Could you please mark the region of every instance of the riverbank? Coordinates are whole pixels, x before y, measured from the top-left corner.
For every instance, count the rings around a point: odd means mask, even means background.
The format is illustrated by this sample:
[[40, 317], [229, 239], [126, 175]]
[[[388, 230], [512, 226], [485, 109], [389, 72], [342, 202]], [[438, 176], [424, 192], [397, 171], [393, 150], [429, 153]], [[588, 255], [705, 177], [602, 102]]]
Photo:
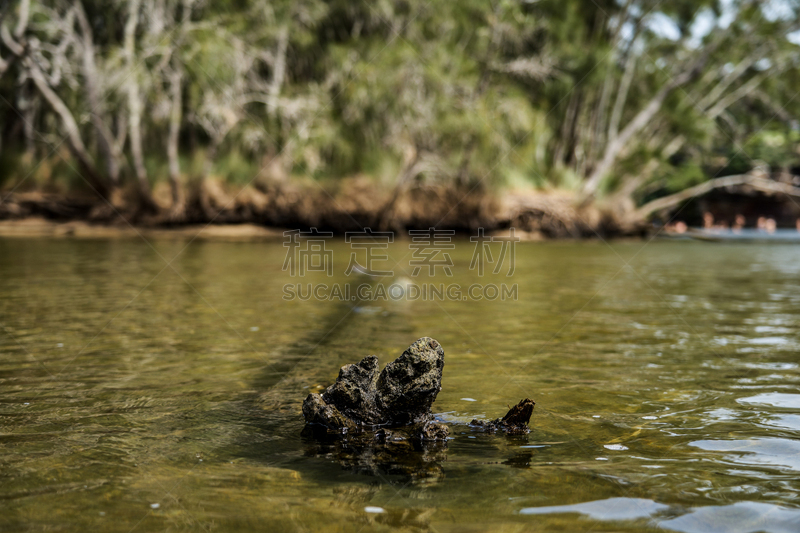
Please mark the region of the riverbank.
[[6, 193], [0, 207], [0, 235], [99, 236], [135, 235], [141, 232], [198, 235], [209, 238], [266, 238], [281, 235], [284, 230], [314, 227], [339, 234], [370, 228], [398, 233], [433, 227], [474, 234], [481, 227], [488, 233], [505, 231], [513, 227], [528, 240], [610, 237], [642, 235], [647, 231], [642, 224], [623, 224], [608, 210], [604, 211], [594, 203], [581, 206], [574, 195], [567, 191], [515, 190], [496, 192], [480, 187], [420, 186], [403, 189], [385, 189], [366, 180], [350, 179], [332, 186], [300, 185], [283, 182], [236, 189], [214, 180], [207, 180], [197, 186], [181, 205], [173, 206], [166, 190], [154, 195], [157, 203], [155, 210], [145, 211], [129, 199], [136, 195], [122, 189], [105, 201], [95, 196], [32, 191]]
[[194, 238], [205, 240], [243, 240], [278, 239], [283, 237], [281, 229], [263, 227], [252, 224], [208, 225], [188, 225], [172, 227], [140, 227], [129, 225], [115, 225], [91, 223], [84, 221], [59, 222], [35, 216], [20, 219], [0, 220], [0, 237], [51, 237], [104, 238], [169, 237], [167, 236]]

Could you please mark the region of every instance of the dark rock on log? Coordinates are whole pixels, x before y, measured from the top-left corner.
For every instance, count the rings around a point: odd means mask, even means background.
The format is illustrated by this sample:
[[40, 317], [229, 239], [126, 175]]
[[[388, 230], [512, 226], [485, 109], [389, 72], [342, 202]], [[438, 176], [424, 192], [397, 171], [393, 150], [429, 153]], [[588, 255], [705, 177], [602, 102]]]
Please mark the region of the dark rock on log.
[[405, 433], [422, 440], [444, 440], [448, 436], [447, 427], [433, 422], [431, 406], [440, 390], [444, 360], [443, 348], [436, 340], [424, 336], [407, 348], [400, 357], [390, 363], [379, 373], [378, 359], [373, 355], [367, 357], [357, 364], [350, 364], [341, 368], [337, 381], [321, 394], [310, 394], [303, 403], [303, 413], [307, 423], [322, 425], [329, 430], [342, 433], [359, 432], [381, 428], [406, 428]]
[[532, 415], [535, 404], [533, 400], [526, 398], [510, 409], [504, 417], [490, 421], [486, 421], [474, 419], [470, 425], [481, 429], [486, 432], [493, 433], [500, 431], [504, 432], [510, 435], [520, 435], [529, 433], [530, 431], [528, 424]]
[[[379, 364], [376, 356], [370, 355], [357, 364], [349, 364], [341, 368], [336, 382], [320, 396], [327, 406], [332, 406], [343, 414], [348, 420], [370, 425], [381, 424], [383, 415], [378, 410], [376, 402], [377, 391], [376, 384], [379, 374]], [[341, 427], [336, 420], [332, 427]]]
[[431, 419], [431, 406], [441, 388], [444, 354], [443, 349], [437, 341], [428, 337], [423, 337], [408, 347], [400, 357], [386, 366], [379, 376], [377, 382], [377, 403], [387, 422], [393, 426], [423, 423]]

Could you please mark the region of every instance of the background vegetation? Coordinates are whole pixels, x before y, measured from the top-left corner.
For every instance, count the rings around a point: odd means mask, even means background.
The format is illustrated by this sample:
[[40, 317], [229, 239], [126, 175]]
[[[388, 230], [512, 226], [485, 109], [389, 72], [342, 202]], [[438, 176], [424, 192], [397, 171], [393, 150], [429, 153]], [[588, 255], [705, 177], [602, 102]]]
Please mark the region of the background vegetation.
[[239, 189], [271, 183], [330, 182], [359, 175], [391, 192], [388, 203], [403, 189], [424, 185], [472, 191], [493, 187], [508, 191], [530, 189], [567, 190], [580, 202], [614, 198], [614, 210], [633, 212], [639, 205], [722, 176], [759, 172], [762, 178], [797, 185], [800, 98], [799, 2], [792, 0], [462, 0], [275, 0], [19, 0], [4, 3], [0, 17], [0, 186], [7, 191], [89, 192], [110, 199], [121, 195], [143, 212], [168, 213], [171, 220], [182, 220], [210, 177]]

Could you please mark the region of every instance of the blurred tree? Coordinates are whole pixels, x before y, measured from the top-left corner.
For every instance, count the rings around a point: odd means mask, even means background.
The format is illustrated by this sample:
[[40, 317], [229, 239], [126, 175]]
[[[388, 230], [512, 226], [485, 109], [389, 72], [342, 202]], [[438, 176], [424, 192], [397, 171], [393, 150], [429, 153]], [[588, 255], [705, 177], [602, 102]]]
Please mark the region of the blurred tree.
[[[453, 2], [412, 0], [245, 0], [210, 2], [203, 0], [18, 0], [6, 3], [0, 13], [0, 95], [5, 102], [2, 148], [24, 141], [29, 159], [55, 152], [64, 137], [83, 176], [104, 197], [130, 183], [143, 210], [157, 210], [150, 184], [163, 178], [170, 180], [173, 219], [181, 219], [187, 200], [186, 183], [200, 184], [227, 158], [246, 157], [254, 174], [280, 179], [299, 174], [334, 177], [366, 173], [388, 182], [395, 192], [382, 210], [390, 216], [397, 196], [414, 183], [445, 183], [471, 189], [486, 183], [572, 188], [585, 202], [609, 193], [629, 212], [637, 200], [672, 193], [756, 158], [784, 171], [797, 166], [798, 99], [798, 0], [502, 0]], [[205, 161], [200, 167], [180, 163], [201, 150]], [[164, 176], [158, 172], [160, 159], [166, 160]]]

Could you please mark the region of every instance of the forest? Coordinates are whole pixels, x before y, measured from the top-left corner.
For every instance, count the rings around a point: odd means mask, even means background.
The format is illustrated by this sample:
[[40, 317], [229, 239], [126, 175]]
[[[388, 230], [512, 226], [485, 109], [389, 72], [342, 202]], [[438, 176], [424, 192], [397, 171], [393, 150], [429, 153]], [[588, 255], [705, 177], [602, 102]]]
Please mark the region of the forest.
[[717, 188], [740, 187], [793, 197], [800, 193], [800, 2], [793, 0], [501, 0], [446, 2], [439, 0], [224, 0], [6, 0], [0, 13], [0, 218], [43, 216], [169, 225], [196, 222], [251, 222], [280, 226], [319, 226], [342, 230], [367, 225], [386, 228], [526, 225], [555, 233], [632, 232], [691, 198]]

